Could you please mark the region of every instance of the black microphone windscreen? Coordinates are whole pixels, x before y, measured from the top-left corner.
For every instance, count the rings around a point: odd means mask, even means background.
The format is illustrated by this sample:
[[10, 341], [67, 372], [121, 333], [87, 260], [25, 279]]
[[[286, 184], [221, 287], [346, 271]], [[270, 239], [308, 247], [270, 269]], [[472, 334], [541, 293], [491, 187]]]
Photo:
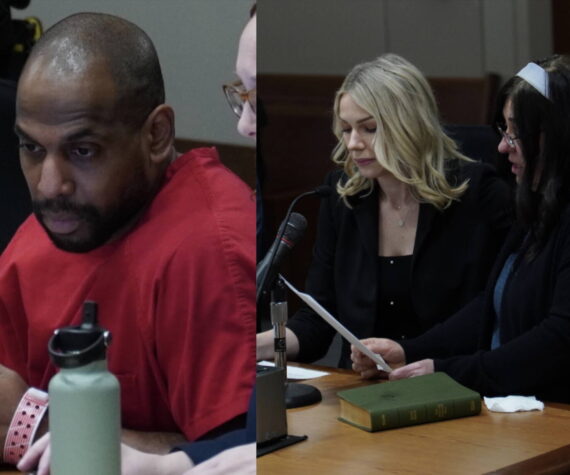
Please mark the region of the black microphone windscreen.
[[307, 225], [307, 221], [305, 217], [301, 214], [296, 212], [292, 212], [290, 216], [286, 226], [285, 231], [283, 235], [283, 239], [293, 243], [297, 243], [303, 235], [306, 229]]
[[271, 286], [283, 261], [303, 236], [307, 225], [307, 221], [305, 217], [299, 213], [294, 212], [289, 215], [288, 219], [284, 220], [278, 231], [277, 236], [271, 247], [264, 258], [258, 264], [256, 268], [256, 283], [257, 287], [256, 296], [256, 301], [259, 301], [260, 296]]

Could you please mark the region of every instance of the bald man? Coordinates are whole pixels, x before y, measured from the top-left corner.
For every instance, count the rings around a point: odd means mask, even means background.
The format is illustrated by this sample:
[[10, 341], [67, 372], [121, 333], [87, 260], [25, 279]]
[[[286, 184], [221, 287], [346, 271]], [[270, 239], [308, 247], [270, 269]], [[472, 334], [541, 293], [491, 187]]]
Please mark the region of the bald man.
[[[160, 67], [153, 44], [145, 33], [127, 20], [105, 14], [76, 14], [51, 27], [33, 49], [19, 81], [15, 130], [20, 140], [20, 162], [33, 200], [34, 215], [27, 219], [0, 258], [0, 440], [3, 444], [13, 413], [29, 386], [45, 390], [56, 369], [48, 362], [47, 343], [55, 328], [78, 323], [84, 300], [99, 302], [100, 324], [114, 335], [109, 352], [109, 368], [120, 380], [124, 441], [149, 452], [163, 453], [180, 440], [194, 440], [240, 424], [240, 417], [246, 410], [254, 378], [255, 284], [254, 204], [248, 187], [220, 164], [215, 149], [198, 149], [179, 156], [174, 149], [174, 112], [164, 101], [164, 88]], [[38, 433], [47, 431], [45, 419]]]

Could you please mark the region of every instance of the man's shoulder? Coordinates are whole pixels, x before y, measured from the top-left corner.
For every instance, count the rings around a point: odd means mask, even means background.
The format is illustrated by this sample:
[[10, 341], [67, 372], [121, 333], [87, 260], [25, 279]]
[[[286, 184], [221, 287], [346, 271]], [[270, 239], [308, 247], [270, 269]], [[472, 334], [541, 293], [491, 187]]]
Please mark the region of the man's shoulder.
[[214, 147], [203, 147], [201, 148], [191, 149], [180, 156], [175, 160], [169, 170], [168, 176], [175, 176], [179, 174], [201, 179], [200, 186], [215, 185], [218, 181], [222, 181], [233, 184], [236, 188], [230, 188], [231, 191], [244, 191], [249, 190], [248, 186], [235, 174], [224, 165], [216, 148]]
[[253, 191], [236, 175], [223, 165], [215, 148], [200, 148], [191, 150], [177, 158], [171, 165], [167, 173], [166, 183], [153, 202], [151, 213], [155, 218], [159, 215], [165, 216], [171, 213], [178, 215], [180, 219], [196, 223], [197, 220], [212, 218], [219, 222], [227, 220], [231, 222], [237, 219], [246, 218], [255, 219], [255, 196]]
[[211, 249], [218, 250], [223, 243], [230, 242], [244, 243], [247, 247], [255, 245], [255, 195], [251, 189], [220, 162], [216, 148], [203, 148], [192, 150], [178, 157], [171, 165], [167, 173], [166, 182], [153, 201], [149, 209], [129, 238], [134, 249], [145, 248], [149, 242], [153, 243], [154, 253], [162, 256], [180, 252], [203, 253]]

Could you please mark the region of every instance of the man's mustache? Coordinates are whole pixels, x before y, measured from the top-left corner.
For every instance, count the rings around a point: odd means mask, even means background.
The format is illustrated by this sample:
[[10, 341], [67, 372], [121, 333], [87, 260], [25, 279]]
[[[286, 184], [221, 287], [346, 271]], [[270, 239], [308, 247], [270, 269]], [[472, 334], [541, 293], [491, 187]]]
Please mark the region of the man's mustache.
[[64, 198], [58, 198], [54, 199], [49, 199], [38, 201], [33, 201], [32, 206], [33, 210], [36, 215], [40, 215], [46, 212], [59, 213], [61, 212], [66, 213], [72, 213], [80, 217], [90, 217], [99, 216], [99, 212], [94, 206], [78, 204]]

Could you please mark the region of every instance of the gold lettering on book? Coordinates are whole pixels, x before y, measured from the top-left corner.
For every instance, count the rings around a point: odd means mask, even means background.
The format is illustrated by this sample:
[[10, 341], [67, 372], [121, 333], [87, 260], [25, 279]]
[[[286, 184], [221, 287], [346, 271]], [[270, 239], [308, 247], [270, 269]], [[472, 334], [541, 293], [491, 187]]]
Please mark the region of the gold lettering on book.
[[440, 418], [445, 416], [447, 413], [447, 408], [443, 403], [442, 405], [441, 403], [437, 405], [435, 409], [435, 415]]
[[410, 420], [412, 421], [416, 421], [417, 419], [417, 410], [411, 410], [409, 414]]
[[382, 414], [381, 418], [382, 424], [382, 426], [386, 426], [387, 425], [386, 421], [386, 417], [385, 414]]

